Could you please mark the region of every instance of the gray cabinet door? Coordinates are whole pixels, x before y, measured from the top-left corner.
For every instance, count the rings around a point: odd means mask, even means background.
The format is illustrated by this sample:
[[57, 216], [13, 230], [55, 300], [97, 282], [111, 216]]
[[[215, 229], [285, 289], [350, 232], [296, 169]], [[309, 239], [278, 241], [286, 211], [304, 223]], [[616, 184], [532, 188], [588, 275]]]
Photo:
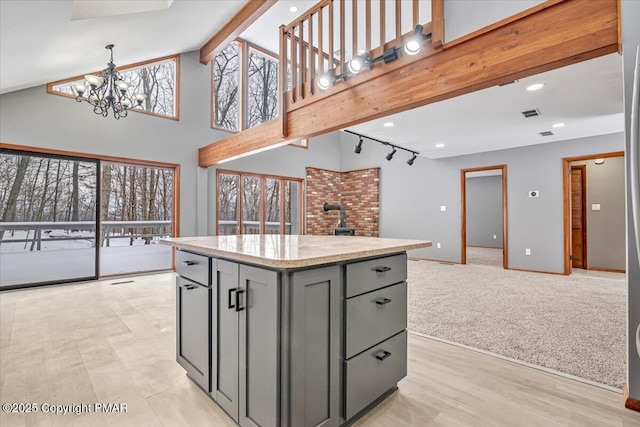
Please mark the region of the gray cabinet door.
[[209, 392], [209, 304], [209, 288], [200, 285], [180, 277], [176, 281], [177, 313], [177, 360], [185, 369], [188, 375], [205, 390]]
[[295, 353], [290, 360], [290, 421], [289, 426], [312, 427], [320, 426], [326, 427], [339, 425], [340, 361], [340, 313], [341, 299], [340, 266], [332, 266], [293, 273], [289, 289], [291, 305], [290, 336], [290, 345]]
[[239, 424], [244, 427], [249, 426], [274, 427], [278, 424], [279, 379], [279, 303], [278, 272], [241, 265], [240, 272], [238, 309], [240, 309], [239, 326], [239, 382]]
[[238, 333], [238, 313], [235, 306], [236, 294], [238, 288], [239, 264], [217, 259], [215, 263], [214, 291], [217, 292], [217, 315], [212, 321], [212, 335], [215, 340], [215, 356], [211, 359], [216, 361], [216, 366], [211, 366], [215, 373], [212, 377], [216, 380], [212, 385], [212, 395], [216, 401], [234, 420], [238, 421], [238, 352], [239, 348]]

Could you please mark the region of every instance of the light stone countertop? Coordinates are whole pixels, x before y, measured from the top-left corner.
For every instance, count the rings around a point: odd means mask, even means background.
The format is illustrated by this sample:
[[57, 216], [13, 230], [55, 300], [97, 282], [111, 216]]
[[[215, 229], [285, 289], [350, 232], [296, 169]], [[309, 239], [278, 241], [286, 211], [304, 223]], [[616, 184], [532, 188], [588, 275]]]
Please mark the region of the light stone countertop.
[[219, 236], [182, 237], [161, 239], [160, 243], [203, 254], [275, 268], [299, 268], [401, 252], [412, 249], [428, 247], [432, 245], [430, 241], [350, 236], [279, 235], [227, 235]]

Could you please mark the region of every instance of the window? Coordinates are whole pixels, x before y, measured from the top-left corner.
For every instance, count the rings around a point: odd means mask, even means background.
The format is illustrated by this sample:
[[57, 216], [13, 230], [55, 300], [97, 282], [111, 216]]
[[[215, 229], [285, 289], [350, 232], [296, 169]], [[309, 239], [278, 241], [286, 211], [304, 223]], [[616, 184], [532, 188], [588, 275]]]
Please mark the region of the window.
[[[143, 110], [135, 108], [130, 110], [178, 120], [178, 93], [179, 55], [154, 60], [132, 65], [119, 67], [117, 68], [125, 81], [132, 85], [128, 90], [129, 95], [135, 92], [141, 92], [149, 95], [142, 105]], [[47, 93], [75, 98], [77, 93], [73, 85], [84, 82], [83, 76], [47, 84]]]
[[278, 94], [278, 57], [243, 40], [238, 40], [231, 43], [214, 58], [212, 65], [213, 127], [234, 132], [253, 127], [259, 124], [277, 117], [279, 105]]
[[217, 170], [217, 235], [254, 234], [302, 234], [302, 214], [303, 210], [302, 201], [303, 179], [253, 174], [240, 172]]

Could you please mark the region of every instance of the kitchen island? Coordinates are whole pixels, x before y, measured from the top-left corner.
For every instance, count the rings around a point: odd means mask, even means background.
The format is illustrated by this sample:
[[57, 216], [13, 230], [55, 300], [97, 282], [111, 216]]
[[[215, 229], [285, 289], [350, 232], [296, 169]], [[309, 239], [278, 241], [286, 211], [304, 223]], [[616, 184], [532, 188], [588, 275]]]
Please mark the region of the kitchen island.
[[342, 236], [272, 235], [244, 235], [172, 238], [164, 239], [160, 242], [179, 248], [176, 255], [177, 283], [177, 324], [176, 357], [188, 376], [241, 426], [338, 426], [352, 423], [395, 390], [399, 381], [407, 374], [406, 332], [407, 312], [407, 250], [431, 246], [429, 241]]

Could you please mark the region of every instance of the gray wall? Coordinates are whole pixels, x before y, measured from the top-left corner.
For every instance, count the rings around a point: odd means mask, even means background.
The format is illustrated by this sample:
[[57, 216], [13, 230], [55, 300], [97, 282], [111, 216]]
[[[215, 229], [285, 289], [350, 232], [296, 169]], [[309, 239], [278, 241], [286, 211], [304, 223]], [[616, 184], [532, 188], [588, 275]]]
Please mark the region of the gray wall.
[[78, 103], [72, 99], [46, 93], [46, 86], [41, 86], [0, 95], [0, 141], [5, 143], [58, 149], [91, 154], [98, 154], [181, 164], [180, 233], [185, 236], [206, 233], [206, 204], [199, 201], [206, 200], [207, 188], [206, 170], [197, 168], [197, 149], [227, 135], [228, 133], [210, 129], [210, 67], [199, 64], [198, 52], [181, 54], [180, 91], [180, 121], [161, 118], [143, 114], [132, 113], [126, 118], [116, 120], [111, 116], [104, 118], [94, 114], [87, 103]]
[[[577, 162], [572, 162], [571, 165], [586, 165], [587, 254], [587, 268], [595, 268], [625, 270], [625, 240], [626, 236], [625, 221], [625, 180], [624, 157], [606, 158], [603, 165], [596, 165], [593, 160]], [[592, 210], [592, 204], [600, 204], [601, 210]]]
[[476, 0], [444, 0], [444, 6], [445, 28], [445, 41], [449, 42], [477, 30], [487, 26], [544, 2], [544, 0], [484, 0], [480, 1]]
[[[385, 161], [386, 147], [379, 144], [367, 144], [358, 156], [352, 150], [357, 138], [342, 133], [342, 169], [346, 170], [377, 166], [381, 167], [380, 186], [380, 237], [390, 237], [424, 239], [441, 243], [441, 250], [434, 247], [411, 251], [413, 257], [460, 262], [461, 239], [460, 169], [507, 164], [508, 226], [508, 245], [509, 267], [523, 269], [563, 273], [563, 234], [562, 158], [623, 150], [624, 136], [620, 133], [505, 150], [434, 160], [419, 157], [413, 166], [407, 166], [405, 157], [399, 152], [391, 162]], [[539, 190], [540, 198], [528, 198], [528, 190]], [[525, 248], [531, 249], [531, 256], [525, 256]], [[440, 211], [440, 205], [448, 207], [445, 213]]]
[[467, 246], [476, 246], [498, 248], [502, 248], [503, 235], [502, 208], [502, 175], [494, 176], [474, 177], [466, 179], [466, 230]]
[[340, 134], [335, 132], [309, 139], [309, 149], [292, 146], [285, 146], [228, 162], [208, 168], [208, 180], [209, 184], [208, 201], [208, 234], [215, 235], [216, 215], [216, 173], [218, 168], [228, 170], [285, 176], [306, 179], [306, 166], [337, 171], [341, 171], [341, 153]]
[[[640, 218], [634, 216], [630, 202], [633, 197], [640, 197], [639, 193], [633, 194], [629, 184], [631, 177], [631, 156], [626, 155], [627, 197], [627, 248], [628, 316], [628, 356], [627, 360], [628, 372], [627, 384], [630, 397], [640, 400], [640, 348], [637, 340], [640, 340], [640, 249], [636, 240], [636, 234], [640, 225]], [[621, 0], [623, 60], [624, 96], [625, 108], [625, 142], [626, 152], [630, 153], [633, 143], [637, 150], [639, 141], [632, 142], [630, 137], [631, 121], [631, 103], [633, 91], [634, 69], [639, 66], [636, 54], [640, 41], [640, 27], [637, 22], [640, 15], [640, 3], [636, 0]], [[635, 161], [640, 161], [637, 151]]]

